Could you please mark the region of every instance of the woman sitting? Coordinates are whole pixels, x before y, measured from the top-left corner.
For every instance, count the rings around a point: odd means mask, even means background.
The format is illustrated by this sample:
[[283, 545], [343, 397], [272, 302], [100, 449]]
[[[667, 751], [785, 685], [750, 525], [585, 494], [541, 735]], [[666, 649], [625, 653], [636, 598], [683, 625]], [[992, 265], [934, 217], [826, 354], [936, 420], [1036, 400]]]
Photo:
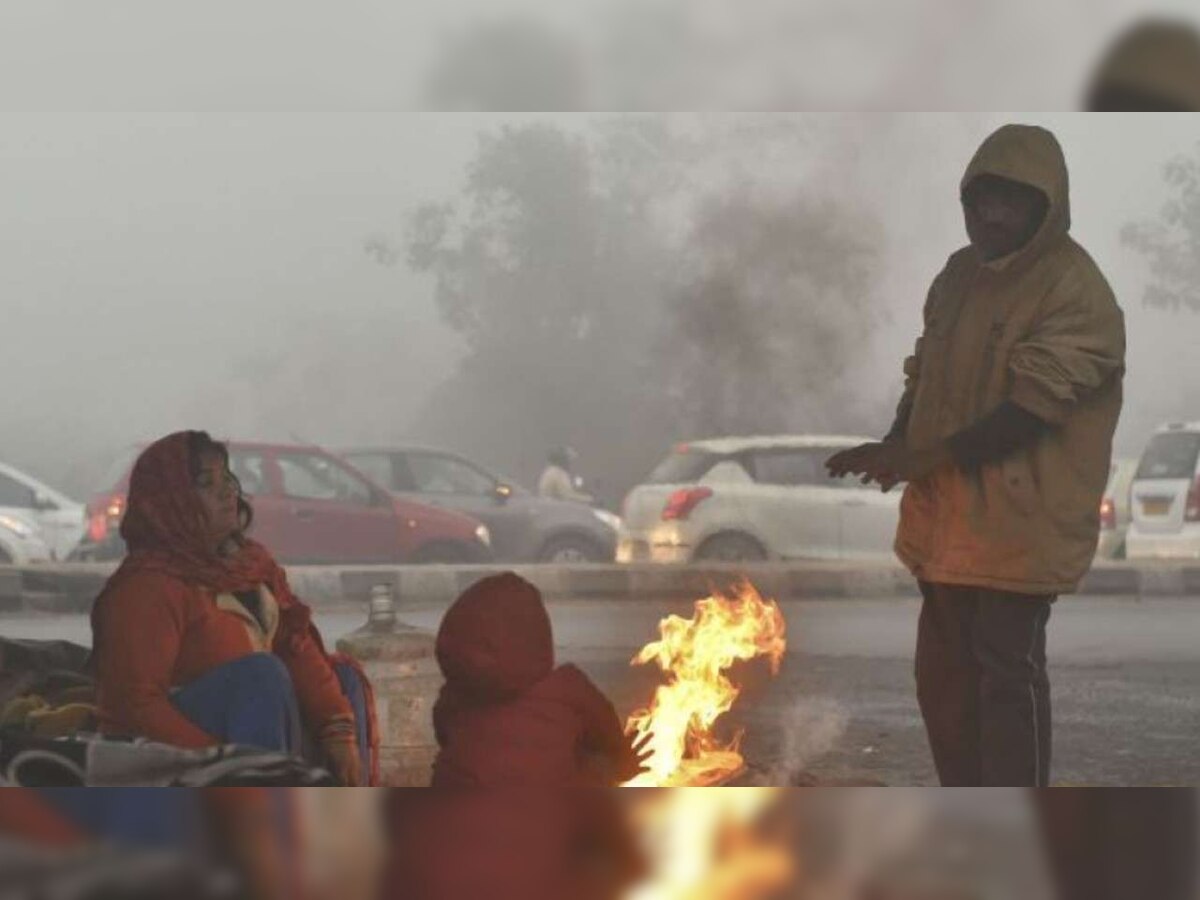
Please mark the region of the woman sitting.
[[[121, 533], [130, 552], [97, 600], [92, 613], [93, 655], [101, 731], [193, 748], [233, 743], [307, 756], [328, 768], [343, 785], [354, 786], [364, 782], [367, 709], [360, 683], [337, 670], [325, 651], [308, 608], [292, 595], [284, 573], [265, 548], [245, 536], [253, 513], [229, 467], [228, 450], [201, 431], [172, 433], [144, 450], [133, 468]], [[356, 702], [349, 701], [341, 679]]]

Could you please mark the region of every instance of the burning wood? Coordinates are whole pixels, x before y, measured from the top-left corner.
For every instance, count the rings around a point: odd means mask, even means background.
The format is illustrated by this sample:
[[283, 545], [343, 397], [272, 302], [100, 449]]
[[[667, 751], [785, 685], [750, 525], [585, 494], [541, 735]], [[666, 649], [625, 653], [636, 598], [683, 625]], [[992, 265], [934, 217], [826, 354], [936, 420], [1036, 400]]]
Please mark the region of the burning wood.
[[716, 721], [730, 710], [741, 691], [726, 674], [735, 662], [766, 657], [776, 675], [786, 649], [784, 617], [775, 601], [763, 599], [748, 581], [743, 582], [728, 596], [717, 593], [696, 602], [691, 620], [672, 615], [659, 622], [660, 639], [647, 644], [633, 659], [634, 666], [655, 662], [666, 676], [666, 683], [659, 686], [649, 707], [631, 714], [625, 729], [639, 738], [649, 734], [647, 772], [626, 783], [629, 787], [712, 786], [728, 780], [740, 771], [745, 763], [738, 747], [738, 737], [723, 745], [714, 735]]
[[681, 789], [652, 793], [634, 809], [649, 854], [650, 872], [648, 878], [626, 895], [625, 900], [753, 900], [774, 895], [793, 878], [795, 865], [786, 843], [763, 832], [760, 820], [782, 792], [774, 788], [725, 788], [717, 790]]

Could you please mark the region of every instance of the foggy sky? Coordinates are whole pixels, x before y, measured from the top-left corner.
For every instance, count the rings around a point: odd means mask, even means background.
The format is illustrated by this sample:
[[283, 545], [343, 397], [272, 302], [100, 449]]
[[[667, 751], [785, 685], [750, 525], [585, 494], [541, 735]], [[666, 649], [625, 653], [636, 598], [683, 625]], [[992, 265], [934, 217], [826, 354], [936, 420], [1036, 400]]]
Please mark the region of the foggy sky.
[[[193, 4], [144, 0], [5, 0], [0, 26], [0, 109], [30, 111], [333, 111], [410, 110], [423, 108], [423, 79], [452, 35], [486, 19], [512, 14], [543, 23], [571, 43], [593, 82], [589, 109], [1073, 109], [1087, 68], [1109, 38], [1133, 16], [1160, 13], [1196, 17], [1195, 0], [1006, 0], [909, 0], [902, 4], [880, 0], [626, 0], [348, 0], [330, 4], [303, 0], [215, 0]], [[653, 31], [653, 21], [666, 23], [667, 33], [640, 59], [633, 44]], [[647, 84], [642, 68], [667, 65], [661, 84]]]
[[[415, 203], [455, 195], [481, 129], [494, 128], [504, 116], [456, 114], [136, 115], [7, 115], [0, 126], [0, 311], [0, 344], [11, 389], [0, 393], [0, 457], [81, 494], [113, 448], [182, 427], [206, 427], [223, 436], [343, 443], [422, 438], [409, 425], [426, 394], [450, 373], [459, 357], [458, 340], [437, 320], [428, 285], [399, 267], [383, 268], [366, 257], [361, 244], [370, 234], [396, 235]], [[1195, 146], [1198, 134], [1194, 118], [1053, 115], [892, 115], [880, 141], [871, 115], [815, 118], [816, 123], [861, 135], [850, 191], [875, 199], [887, 230], [883, 306], [893, 317], [863, 359], [880, 397], [898, 390], [900, 361], [912, 346], [928, 281], [963, 238], [956, 183], [970, 154], [990, 129], [1009, 119], [1043, 123], [1060, 135], [1071, 167], [1074, 234], [1101, 263], [1126, 311], [1131, 338], [1126, 407], [1119, 441], [1122, 452], [1137, 453], [1149, 428], [1168, 418], [1200, 418], [1200, 356], [1193, 351], [1198, 318], [1143, 308], [1144, 266], [1117, 238], [1123, 223], [1156, 214], [1165, 195], [1159, 175], [1164, 161]], [[586, 127], [587, 116], [557, 117], [575, 127]], [[459, 448], [486, 459], [486, 448]]]

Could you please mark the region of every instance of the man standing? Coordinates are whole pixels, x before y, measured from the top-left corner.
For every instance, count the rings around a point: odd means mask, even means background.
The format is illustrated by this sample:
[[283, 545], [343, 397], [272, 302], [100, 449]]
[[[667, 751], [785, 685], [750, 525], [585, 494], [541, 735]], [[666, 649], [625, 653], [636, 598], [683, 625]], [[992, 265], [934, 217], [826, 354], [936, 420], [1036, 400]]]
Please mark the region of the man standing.
[[923, 333], [905, 367], [907, 380], [894, 425], [885, 440], [838, 454], [827, 463], [833, 475], [856, 474], [887, 489], [906, 481], [895, 551], [919, 581], [924, 600], [919, 623], [915, 665], [918, 699], [942, 785], [1048, 785], [1051, 746], [1049, 685], [1045, 657], [1046, 626], [1055, 597], [1076, 590], [1093, 557], [1099, 534], [1099, 508], [1109, 470], [1112, 440], [1122, 403], [1125, 343], [1123, 314], [1097, 265], [1069, 235], [1068, 173], [1061, 148], [1051, 132], [1033, 126], [1007, 125], [987, 138], [968, 168], [960, 187], [970, 245], [952, 255], [932, 285], [925, 308]]

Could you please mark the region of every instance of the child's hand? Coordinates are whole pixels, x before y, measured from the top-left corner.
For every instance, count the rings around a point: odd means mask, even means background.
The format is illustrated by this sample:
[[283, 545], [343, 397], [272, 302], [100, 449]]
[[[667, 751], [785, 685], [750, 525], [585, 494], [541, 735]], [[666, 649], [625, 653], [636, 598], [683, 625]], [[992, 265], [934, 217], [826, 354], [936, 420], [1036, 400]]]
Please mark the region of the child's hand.
[[649, 771], [647, 763], [653, 755], [653, 751], [650, 746], [653, 736], [651, 732], [646, 732], [636, 737], [630, 745], [622, 760], [618, 764], [618, 779], [621, 784], [639, 775]]

